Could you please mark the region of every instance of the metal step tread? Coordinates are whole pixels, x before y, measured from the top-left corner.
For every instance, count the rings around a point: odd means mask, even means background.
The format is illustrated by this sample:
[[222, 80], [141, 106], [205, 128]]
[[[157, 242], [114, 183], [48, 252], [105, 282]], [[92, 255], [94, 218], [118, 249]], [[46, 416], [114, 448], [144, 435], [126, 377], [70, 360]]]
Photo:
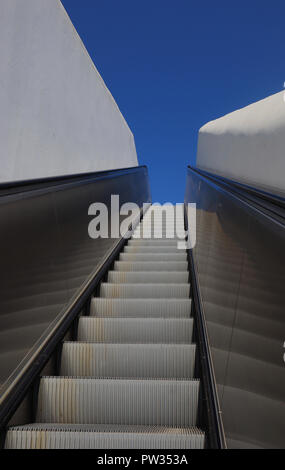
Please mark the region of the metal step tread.
[[96, 297], [91, 300], [90, 311], [90, 316], [99, 317], [99, 318], [104, 317], [123, 317], [127, 318], [140, 317], [145, 318], [149, 317], [156, 318], [190, 318], [191, 306], [192, 301], [190, 299], [120, 299], [102, 298]]
[[108, 343], [177, 343], [187, 344], [192, 342], [193, 330], [193, 318], [126, 318], [122, 317], [118, 318], [109, 318], [81, 317], [78, 324], [78, 333], [77, 340], [82, 341]]
[[148, 261], [144, 260], [136, 261], [125, 261], [121, 260], [119, 261], [115, 261], [114, 266], [114, 271], [128, 271], [132, 272], [139, 271], [179, 271], [188, 272], [188, 264], [186, 260], [184, 261]]
[[192, 344], [187, 345], [177, 344], [129, 344], [69, 342], [64, 342], [62, 351], [60, 375], [64, 376], [108, 378], [171, 378], [184, 379], [193, 378], [194, 374], [194, 370], [196, 346]]
[[33, 423], [29, 425], [16, 427], [11, 427], [8, 431], [5, 446], [6, 449], [121, 449], [203, 449], [205, 445], [205, 435], [198, 427], [180, 428], [173, 428], [157, 426], [127, 425], [81, 425], [48, 423], [44, 424]]
[[175, 246], [132, 246], [134, 245], [128, 246], [127, 244], [124, 249], [124, 253], [137, 254], [135, 253], [148, 254], [154, 253], [161, 254], [171, 254], [182, 253], [186, 253], [185, 250], [180, 249]]
[[161, 254], [153, 253], [148, 254], [146, 253], [139, 253], [135, 254], [131, 253], [120, 253], [119, 260], [124, 261], [134, 262], [137, 261], [186, 261], [187, 257], [187, 253], [180, 249], [178, 253], [165, 253]]
[[151, 272], [147, 271], [135, 272], [109, 271], [108, 276], [108, 283], [116, 283], [137, 284], [141, 283], [150, 284], [154, 283], [161, 284], [173, 284], [181, 283], [185, 284], [188, 283], [189, 274], [187, 271], [183, 272], [175, 271], [170, 272], [168, 271], [153, 271]]
[[189, 298], [190, 292], [190, 284], [186, 283], [179, 283], [175, 284], [171, 283], [166, 284], [164, 283], [151, 284], [147, 283], [129, 284], [102, 283], [100, 289], [100, 296], [106, 298], [106, 297], [111, 298]]
[[188, 380], [166, 380], [102, 379], [55, 377], [43, 377], [40, 382], [38, 398], [38, 405], [36, 421], [40, 423], [93, 424], [129, 424], [188, 427], [196, 426], [198, 405], [199, 388], [200, 382], [194, 379]]
[[128, 246], [136, 247], [143, 246], [147, 247], [148, 246], [175, 247], [177, 247], [177, 240], [175, 239], [158, 239], [154, 238], [150, 239], [139, 239], [131, 238], [128, 242]]

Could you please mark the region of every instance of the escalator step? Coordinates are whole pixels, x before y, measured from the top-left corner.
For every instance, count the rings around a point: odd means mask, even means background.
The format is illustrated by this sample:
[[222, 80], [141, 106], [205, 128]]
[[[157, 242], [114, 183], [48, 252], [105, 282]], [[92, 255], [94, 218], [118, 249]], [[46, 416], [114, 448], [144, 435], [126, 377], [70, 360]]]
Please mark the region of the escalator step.
[[161, 271], [157, 272], [148, 272], [150, 271], [142, 272], [129, 272], [109, 271], [108, 276], [108, 283], [125, 283], [129, 284], [134, 283], [134, 284], [143, 283], [145, 284], [150, 283], [150, 284], [154, 283], [167, 284], [172, 283], [176, 284], [181, 283], [187, 284], [189, 275], [188, 272], [171, 272], [167, 271], [165, 272]]
[[155, 344], [102, 344], [71, 342], [64, 342], [62, 351], [60, 376], [105, 378], [169, 378], [188, 379], [193, 378], [194, 373], [195, 353], [196, 349], [195, 345]]
[[36, 421], [41, 423], [92, 424], [129, 424], [186, 427], [196, 426], [199, 389], [199, 380], [138, 380], [69, 378], [49, 377], [41, 379], [39, 389], [37, 417]]
[[137, 239], [130, 239], [128, 242], [128, 246], [137, 246], [135, 247], [144, 246], [156, 246], [177, 247], [177, 240], [165, 239], [160, 240], [158, 239], [145, 240]]
[[205, 444], [205, 435], [197, 428], [171, 428], [156, 426], [148, 427], [150, 426], [96, 425], [81, 425], [63, 424], [59, 425], [39, 424], [35, 423], [30, 425], [12, 428], [8, 430], [5, 446], [6, 449], [203, 449]]
[[189, 318], [191, 310], [191, 299], [109, 299], [96, 297], [91, 300], [90, 311], [90, 316], [103, 317], [149, 317], [156, 318], [154, 317], [163, 318]]
[[138, 318], [109, 318], [81, 317], [78, 326], [78, 341], [116, 343], [136, 343], [140, 344], [147, 343], [172, 343], [187, 344], [192, 342], [193, 330], [193, 319]]
[[127, 271], [131, 272], [140, 271], [188, 271], [188, 265], [187, 261], [157, 261], [153, 262], [149, 261], [138, 261], [134, 262], [126, 261], [116, 261], [114, 265], [114, 271]]
[[132, 246], [134, 245], [128, 246], [127, 244], [124, 249], [124, 253], [130, 253], [137, 254], [135, 253], [149, 254], [153, 253], [162, 254], [169, 254], [184, 253], [184, 251], [177, 248], [177, 246], [168, 246], [170, 245], [164, 246]]
[[132, 240], [142, 241], [145, 240], [165, 242], [171, 240], [169, 241], [175, 240], [177, 245], [177, 243], [182, 240], [185, 240], [186, 234], [183, 230], [183, 232], [177, 232], [177, 235], [169, 232], [157, 232], [142, 230], [140, 231], [135, 231], [132, 237]]
[[190, 284], [120, 284], [102, 283], [100, 290], [100, 296], [104, 298], [189, 298], [190, 290]]
[[185, 261], [187, 260], [187, 256], [186, 252], [185, 252], [181, 250], [180, 249], [178, 253], [167, 253], [159, 254], [153, 253], [149, 254], [141, 253], [134, 254], [130, 253], [121, 253], [119, 259], [119, 260], [124, 261], [132, 262], [147, 261]]

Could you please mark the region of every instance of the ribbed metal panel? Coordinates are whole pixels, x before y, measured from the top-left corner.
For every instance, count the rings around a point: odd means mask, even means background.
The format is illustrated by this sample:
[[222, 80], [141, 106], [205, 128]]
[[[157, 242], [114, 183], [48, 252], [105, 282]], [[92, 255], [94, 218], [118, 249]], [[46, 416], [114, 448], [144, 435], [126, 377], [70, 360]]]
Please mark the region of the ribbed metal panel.
[[109, 318], [81, 317], [79, 321], [78, 330], [78, 341], [116, 343], [178, 343], [186, 344], [192, 342], [193, 323], [193, 319], [176, 319], [146, 318]]
[[157, 216], [156, 220], [146, 219], [145, 219], [141, 222], [137, 228], [145, 227], [147, 228], [158, 229], [160, 230], [161, 228], [166, 229], [171, 229], [175, 228], [180, 229], [185, 229], [185, 227], [184, 223], [179, 220], [164, 220]]
[[176, 235], [180, 234], [185, 233], [185, 229], [184, 227], [174, 226], [159, 226], [145, 225], [141, 225], [135, 229], [134, 233], [141, 232], [139, 231], [158, 233], [168, 233], [173, 239]]
[[141, 271], [188, 271], [188, 265], [186, 261], [178, 261], [174, 262], [170, 261], [139, 261], [135, 262], [121, 261], [116, 261], [114, 264], [114, 271], [131, 271], [129, 272]]
[[175, 298], [188, 298], [190, 293], [190, 284], [120, 284], [102, 283], [100, 289], [100, 296], [106, 298]]
[[128, 253], [121, 253], [119, 259], [122, 261], [134, 262], [141, 261], [186, 261], [187, 257], [186, 252], [182, 252], [174, 253], [176, 254], [170, 253], [157, 254], [153, 253], [149, 254], [143, 253], [132, 254]]
[[177, 247], [177, 240], [165, 239], [152, 239], [148, 240], [140, 239], [133, 239], [133, 238], [128, 241], [128, 246], [154, 246], [162, 246]]
[[144, 224], [146, 225], [141, 225], [136, 228], [135, 231], [143, 230], [157, 232], [163, 231], [167, 231], [170, 233], [174, 233], [174, 234], [178, 233], [185, 232], [185, 230], [184, 226], [176, 225], [173, 224], [169, 225], [165, 225], [155, 224], [157, 225], [149, 224]]
[[173, 236], [169, 234], [159, 233], [151, 233], [135, 232], [132, 238], [132, 240], [139, 241], [157, 241], [161, 242], [166, 241], [175, 241], [177, 245], [181, 240], [185, 240], [185, 233], [179, 234], [178, 238], [177, 236], [173, 237]]
[[144, 235], [146, 238], [153, 234], [153, 238], [167, 238], [171, 240], [179, 238], [186, 235], [186, 233], [184, 229], [175, 229], [173, 228], [172, 230], [164, 228], [160, 228], [156, 229], [156, 228], [145, 227], [141, 226], [136, 229], [133, 234], [133, 239], [134, 237], [135, 239], [138, 234]]
[[191, 299], [113, 299], [93, 298], [90, 307], [90, 315], [98, 317], [149, 317], [156, 318], [154, 317], [165, 318], [189, 318], [191, 310]]
[[174, 246], [138, 246], [140, 247], [132, 246], [127, 246], [123, 249], [125, 253], [137, 253], [148, 254], [155, 253], [159, 254], [168, 253], [170, 254], [183, 253], [183, 250], [181, 250]]
[[56, 378], [41, 378], [39, 390], [38, 402], [37, 421], [43, 423], [106, 424], [133, 424], [167, 426], [187, 427], [196, 425], [197, 417], [199, 386], [199, 381], [193, 380], [188, 381], [170, 380], [136, 380], [102, 379]]
[[163, 284], [180, 283], [184, 283], [184, 284], [188, 282], [189, 272], [165, 272], [161, 271], [155, 272], [134, 272], [112, 271], [108, 272], [108, 282], [111, 283], [136, 284], [140, 283], [145, 284], [150, 283], [156, 284], [158, 283]]
[[60, 375], [64, 376], [108, 378], [177, 378], [184, 379], [193, 378], [196, 345], [158, 344], [103, 344], [68, 342], [64, 342], [62, 351]]
[[11, 428], [8, 432], [5, 447], [7, 449], [204, 449], [205, 435], [197, 428], [170, 428], [154, 426], [123, 426], [115, 425], [111, 426], [97, 425], [62, 425], [34, 424], [34, 425]]
[[184, 221], [182, 218], [172, 217], [170, 219], [169, 215], [168, 218], [163, 217], [158, 213], [150, 215], [151, 216], [146, 215], [140, 223], [140, 225], [146, 224], [146, 225], [150, 224], [152, 225], [156, 223], [156, 224], [161, 222], [163, 226], [164, 225], [171, 224], [176, 224], [184, 227]]

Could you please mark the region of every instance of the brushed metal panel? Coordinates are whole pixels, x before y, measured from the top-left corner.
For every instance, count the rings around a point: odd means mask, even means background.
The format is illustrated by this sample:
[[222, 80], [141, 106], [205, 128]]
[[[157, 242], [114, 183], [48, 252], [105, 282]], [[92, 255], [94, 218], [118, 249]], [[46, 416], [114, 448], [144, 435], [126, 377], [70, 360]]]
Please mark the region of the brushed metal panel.
[[150, 201], [150, 195], [147, 170], [144, 166], [132, 169], [121, 170], [47, 180], [18, 183], [14, 186], [0, 185], [0, 215], [1, 219], [0, 242], [1, 275], [0, 290], [0, 376], [1, 392], [8, 387], [10, 377], [52, 321], [63, 312], [72, 297], [96, 268], [106, 253], [117, 242], [115, 238], [91, 240], [88, 235], [88, 225], [91, 219], [88, 215], [88, 208], [91, 203], [103, 202], [110, 208], [111, 194], [119, 194], [121, 203], [128, 202], [135, 202], [141, 207], [144, 202]]
[[285, 226], [277, 220], [264, 213], [203, 176], [190, 169], [188, 175], [185, 202], [193, 202], [197, 204], [197, 241], [194, 253], [203, 304], [211, 347], [224, 425], [228, 446], [234, 448], [266, 448], [285, 447], [285, 366], [283, 361], [285, 334], [284, 298], [285, 272]]

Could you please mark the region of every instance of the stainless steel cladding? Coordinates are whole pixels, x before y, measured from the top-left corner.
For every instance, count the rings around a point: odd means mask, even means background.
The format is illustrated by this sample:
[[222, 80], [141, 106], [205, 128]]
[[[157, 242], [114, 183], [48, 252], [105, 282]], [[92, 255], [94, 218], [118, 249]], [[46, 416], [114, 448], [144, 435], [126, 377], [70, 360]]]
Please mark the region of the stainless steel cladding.
[[1, 274], [0, 291], [0, 382], [4, 391], [10, 383], [6, 381], [54, 319], [63, 313], [74, 295], [100, 263], [106, 254], [119, 241], [111, 238], [92, 240], [88, 235], [88, 224], [90, 220], [88, 209], [93, 202], [101, 202], [110, 207], [111, 194], [120, 195], [120, 204], [127, 202], [134, 202], [139, 206], [150, 200], [150, 194], [147, 170], [144, 166], [128, 169], [46, 180], [21, 183], [14, 185], [5, 184], [0, 186], [0, 212], [1, 220], [0, 243]]
[[285, 323], [284, 300], [285, 270], [285, 239], [284, 210], [279, 206], [276, 213], [261, 203], [255, 193], [255, 201], [250, 202], [250, 198], [244, 197], [230, 184], [224, 185], [204, 174], [189, 168], [185, 202], [197, 203], [197, 242], [193, 252], [199, 283], [203, 309], [206, 321], [228, 448], [285, 448], [285, 368], [284, 359]]

